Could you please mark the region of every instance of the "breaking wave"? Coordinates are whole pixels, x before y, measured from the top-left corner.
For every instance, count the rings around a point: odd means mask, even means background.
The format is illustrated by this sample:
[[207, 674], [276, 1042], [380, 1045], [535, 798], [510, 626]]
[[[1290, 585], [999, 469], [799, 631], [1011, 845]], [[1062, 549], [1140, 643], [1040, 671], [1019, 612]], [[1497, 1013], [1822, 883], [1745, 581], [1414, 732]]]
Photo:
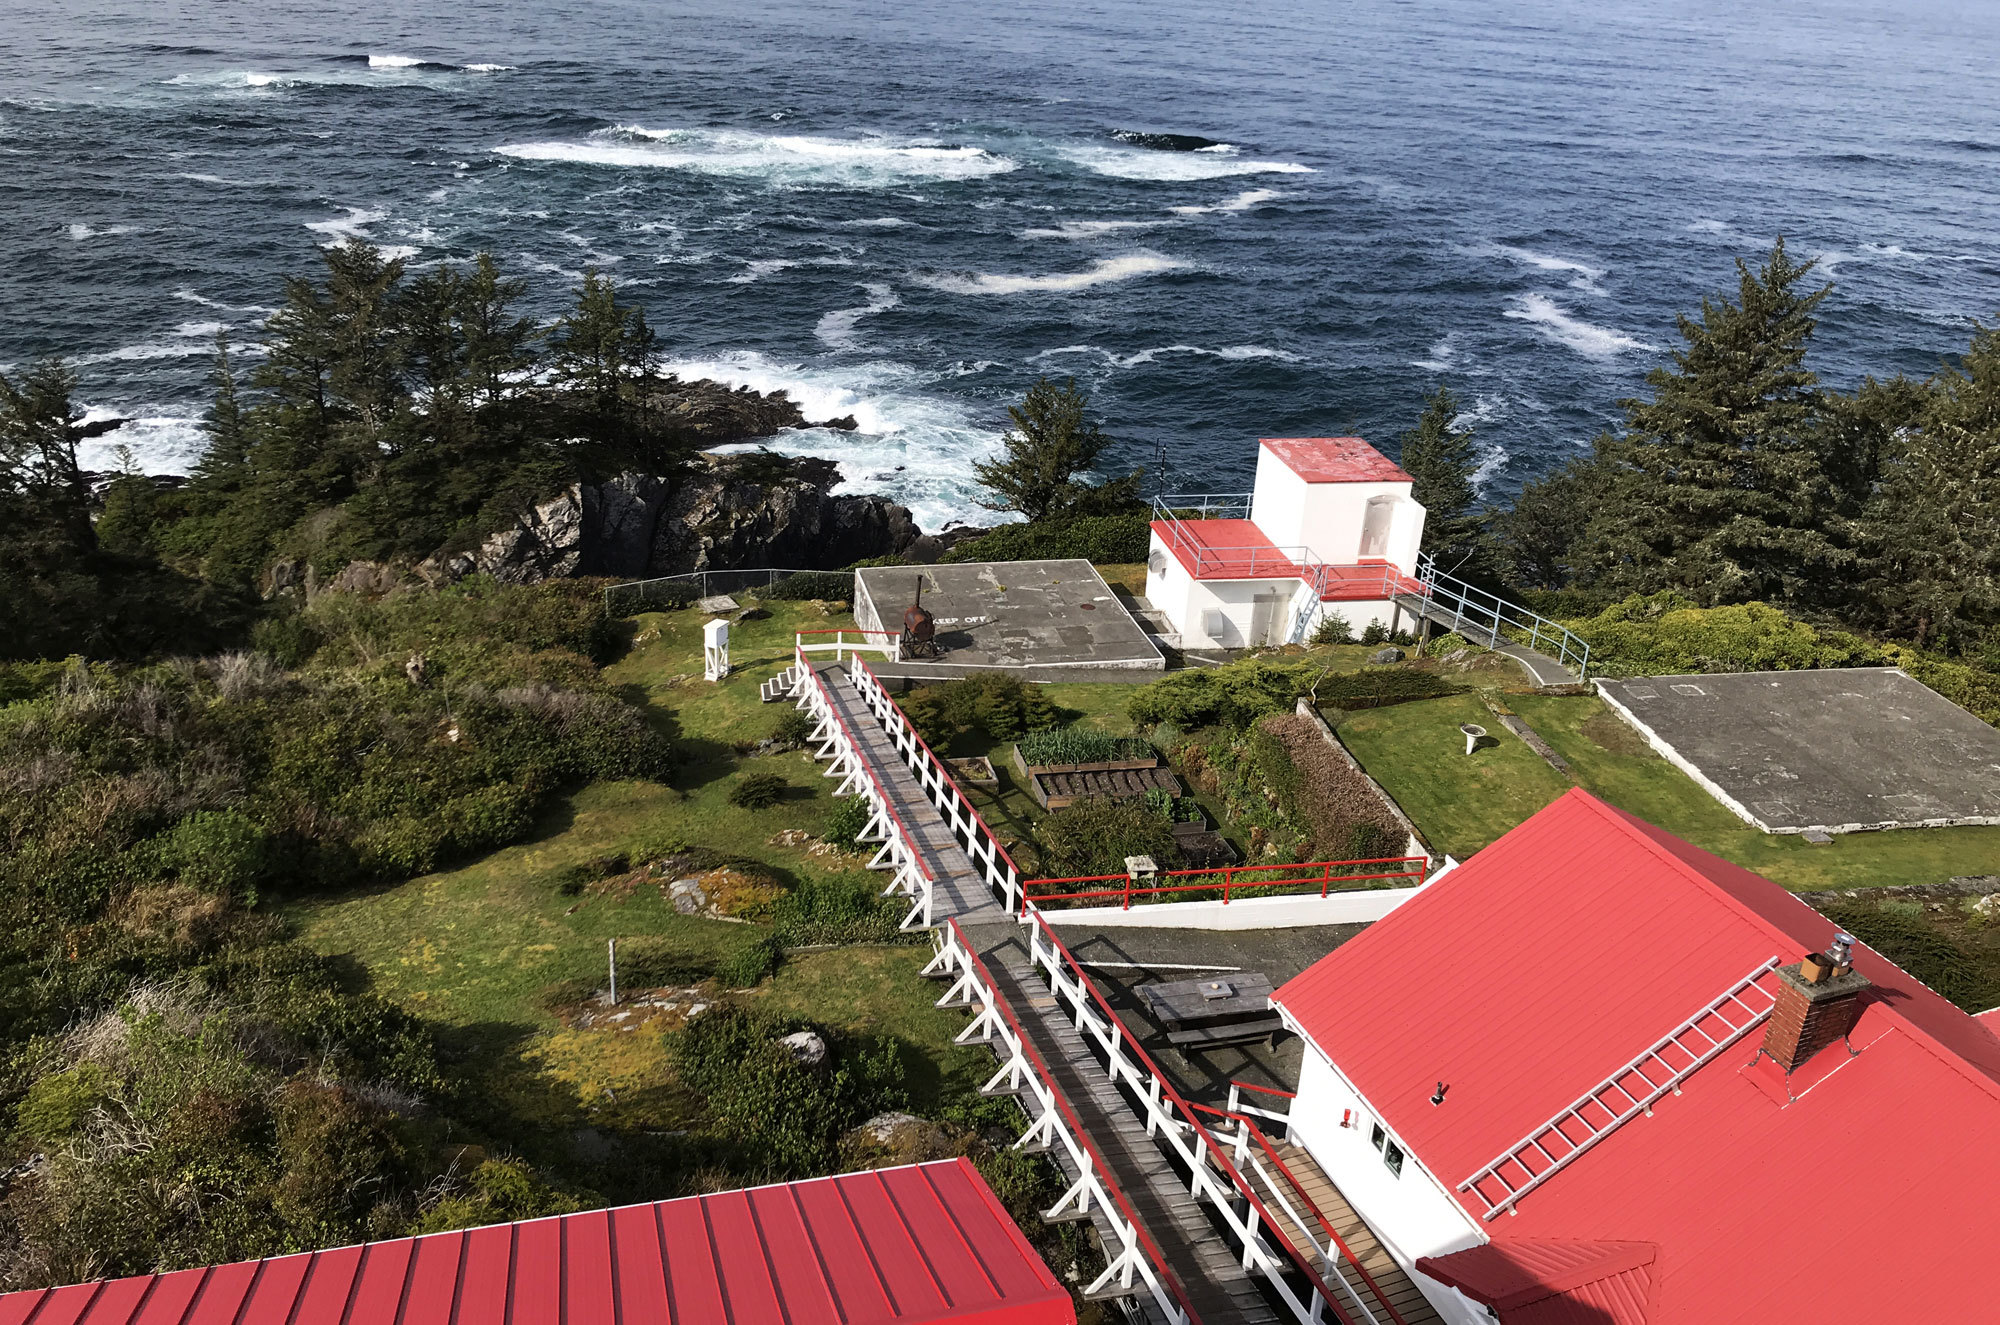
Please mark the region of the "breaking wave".
[[822, 342], [836, 349], [852, 350], [861, 348], [856, 327], [862, 318], [890, 311], [899, 305], [900, 299], [892, 288], [885, 284], [870, 283], [860, 287], [870, 296], [870, 302], [863, 306], [829, 311], [820, 318], [815, 328], [815, 335]]
[[1174, 354], [1189, 354], [1233, 361], [1266, 359], [1287, 362], [1300, 362], [1304, 356], [1288, 351], [1256, 345], [1237, 345], [1211, 349], [1189, 344], [1175, 344], [1147, 349], [1122, 356], [1104, 348], [1088, 345], [1070, 345], [1047, 350], [1030, 357], [1029, 362], [1036, 362], [1051, 358], [1080, 354], [1100, 356], [1108, 365], [1117, 368], [1131, 368], [1156, 362], [1160, 356]]
[[1168, 208], [1171, 212], [1183, 215], [1194, 215], [1242, 212], [1266, 202], [1290, 196], [1283, 191], [1263, 189], [1245, 191], [1222, 203], [1213, 205], [1187, 205]]
[[1564, 272], [1576, 273], [1569, 283], [1571, 287], [1596, 296], [1604, 293], [1597, 281], [1606, 274], [1605, 270], [1576, 260], [1538, 253], [1528, 249], [1498, 244], [1495, 249], [1500, 255], [1540, 271], [1559, 273]]
[[722, 130], [659, 130], [627, 125], [596, 131], [581, 141], [550, 141], [502, 145], [495, 152], [514, 159], [632, 168], [679, 169], [734, 178], [760, 179], [773, 184], [880, 187], [920, 180], [971, 180], [1016, 170], [1015, 161], [973, 145], [881, 138], [843, 139], [789, 135], [764, 135]]
[[1057, 154], [1072, 164], [1109, 177], [1164, 182], [1190, 182], [1237, 176], [1271, 173], [1290, 174], [1315, 173], [1313, 168], [1300, 163], [1241, 159], [1229, 153], [1191, 152], [1163, 152], [1079, 144], [1060, 147]]
[[1009, 295], [1027, 293], [1068, 293], [1100, 285], [1188, 267], [1187, 263], [1155, 253], [1138, 253], [1114, 258], [1101, 259], [1082, 271], [1041, 275], [986, 273], [932, 275], [919, 278], [921, 283], [946, 292], [976, 295]]
[[1532, 294], [1518, 298], [1518, 307], [1505, 310], [1505, 317], [1529, 322], [1547, 338], [1588, 357], [1609, 358], [1630, 350], [1657, 350], [1657, 346], [1615, 330], [1594, 325], [1567, 314], [1548, 295]]
[[1130, 230], [1152, 228], [1172, 223], [1163, 219], [1148, 220], [1109, 220], [1064, 222], [1052, 227], [1029, 228], [1020, 232], [1021, 238], [1032, 239], [1084, 240], [1094, 239]]
[[1185, 152], [1194, 151], [1233, 151], [1233, 145], [1198, 136], [1125, 130], [1113, 130], [1109, 136], [1115, 140], [1135, 146], [1156, 150]]

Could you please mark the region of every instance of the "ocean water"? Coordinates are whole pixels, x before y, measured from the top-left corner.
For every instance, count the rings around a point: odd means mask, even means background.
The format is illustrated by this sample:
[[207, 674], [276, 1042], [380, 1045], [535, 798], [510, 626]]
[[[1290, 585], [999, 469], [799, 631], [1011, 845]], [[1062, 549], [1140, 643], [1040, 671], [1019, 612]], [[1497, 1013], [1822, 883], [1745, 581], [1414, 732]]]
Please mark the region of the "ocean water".
[[183, 469], [198, 449], [207, 352], [218, 329], [250, 350], [283, 276], [312, 269], [315, 246], [360, 234], [419, 265], [487, 250], [534, 283], [534, 311], [551, 315], [590, 265], [645, 305], [678, 371], [793, 392], [814, 418], [854, 413], [862, 432], [788, 434], [779, 448], [837, 456], [853, 490], [892, 493], [930, 527], [982, 517], [969, 464], [996, 447], [1006, 405], [1039, 375], [1076, 376], [1104, 415], [1120, 467], [1146, 466], [1172, 491], [1243, 491], [1260, 435], [1356, 433], [1390, 444], [1438, 383], [1459, 391], [1483, 448], [1485, 491], [1496, 500], [1586, 443], [1675, 345], [1675, 319], [1781, 234], [1833, 278], [1817, 363], [1832, 381], [1931, 368], [2000, 311], [2000, 241], [1993, 202], [2000, 147], [2000, 6], [1932, 1], [1749, 5], [1719, 0], [1215, 5], [1169, 0], [1010, 4], [772, 0], [756, 5], [560, 0], [240, 5], [206, 0], [8, 0], [0, 25], [0, 365], [55, 351], [78, 360], [89, 406], [134, 420], [91, 453], [103, 465], [120, 442], [149, 470]]

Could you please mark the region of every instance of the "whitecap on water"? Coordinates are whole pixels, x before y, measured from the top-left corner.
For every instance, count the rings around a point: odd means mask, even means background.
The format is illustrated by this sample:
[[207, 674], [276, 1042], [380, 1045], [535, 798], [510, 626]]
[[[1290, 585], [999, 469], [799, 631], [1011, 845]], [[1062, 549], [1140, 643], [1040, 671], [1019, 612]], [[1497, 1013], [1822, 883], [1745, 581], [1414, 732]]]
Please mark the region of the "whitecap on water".
[[1160, 152], [1076, 143], [1058, 148], [1057, 155], [1070, 163], [1102, 175], [1124, 179], [1169, 182], [1188, 182], [1267, 173], [1295, 174], [1314, 173], [1314, 169], [1301, 163], [1242, 159], [1234, 155], [1191, 152]]
[[1243, 191], [1219, 205], [1187, 205], [1171, 207], [1169, 211], [1182, 215], [1195, 215], [1242, 212], [1266, 202], [1292, 196], [1284, 191], [1262, 189]]
[[1500, 255], [1539, 271], [1576, 273], [1569, 283], [1571, 287], [1595, 295], [1602, 295], [1604, 291], [1597, 282], [1606, 274], [1606, 270], [1574, 259], [1544, 254], [1523, 248], [1498, 244], [1494, 250]]
[[1506, 310], [1503, 316], [1529, 322], [1544, 336], [1577, 352], [1593, 358], [1608, 358], [1629, 350], [1657, 350], [1656, 346], [1615, 330], [1595, 325], [1569, 315], [1546, 295], [1532, 294], [1517, 298], [1517, 307]]
[[1159, 254], [1143, 252], [1098, 260], [1082, 271], [1036, 275], [984, 273], [930, 275], [918, 278], [923, 284], [952, 293], [980, 295], [1010, 295], [1028, 293], [1068, 293], [1100, 285], [1188, 267], [1188, 263]]
[[889, 311], [899, 306], [900, 298], [887, 284], [868, 283], [861, 287], [869, 296], [870, 302], [863, 306], [829, 311], [820, 318], [815, 328], [815, 336], [824, 343], [836, 349], [853, 350], [861, 348], [856, 328], [860, 319]]
[[1299, 362], [1304, 356], [1288, 351], [1257, 345], [1235, 345], [1212, 349], [1189, 344], [1176, 344], [1146, 349], [1125, 355], [1092, 345], [1073, 345], [1058, 347], [1030, 356], [1029, 363], [1053, 358], [1074, 355], [1092, 355], [1100, 357], [1110, 366], [1116, 368], [1130, 368], [1154, 363], [1163, 355], [1185, 354], [1234, 361], [1269, 359], [1285, 362]]
[[390, 68], [394, 69], [419, 67], [429, 63], [419, 58], [393, 54], [369, 54], [368, 65], [372, 68]]
[[207, 440], [199, 419], [165, 413], [150, 405], [125, 410], [88, 405], [82, 418], [86, 422], [100, 422], [115, 418], [125, 418], [124, 426], [78, 444], [77, 457], [80, 468], [101, 472], [118, 470], [122, 461], [121, 447], [126, 449], [137, 468], [144, 473], [188, 474], [206, 448]]
[[718, 357], [667, 362], [665, 369], [686, 379], [705, 378], [762, 392], [784, 389], [812, 421], [853, 415], [859, 430], [805, 429], [725, 450], [766, 448], [784, 455], [826, 457], [840, 462], [843, 482], [835, 491], [880, 494], [909, 507], [923, 529], [935, 531], [954, 520], [990, 521], [995, 517], [978, 506], [980, 491], [972, 472], [972, 462], [989, 458], [999, 450], [1000, 433], [977, 417], [968, 401], [923, 393], [933, 377], [905, 365], [879, 361], [836, 367], [781, 363], [747, 350]]
[[914, 179], [970, 180], [1015, 170], [1018, 163], [977, 146], [918, 139], [866, 138], [844, 139], [795, 135], [762, 135], [737, 131], [656, 129], [627, 125], [594, 132], [581, 141], [549, 141], [502, 145], [495, 152], [516, 159], [630, 168], [681, 169], [728, 177], [757, 179], [777, 185], [833, 185], [868, 188], [902, 184]]
[[1173, 223], [1165, 219], [1143, 220], [1101, 220], [1064, 222], [1052, 227], [1039, 227], [1020, 231], [1020, 237], [1030, 239], [1091, 240], [1132, 230], [1153, 228]]

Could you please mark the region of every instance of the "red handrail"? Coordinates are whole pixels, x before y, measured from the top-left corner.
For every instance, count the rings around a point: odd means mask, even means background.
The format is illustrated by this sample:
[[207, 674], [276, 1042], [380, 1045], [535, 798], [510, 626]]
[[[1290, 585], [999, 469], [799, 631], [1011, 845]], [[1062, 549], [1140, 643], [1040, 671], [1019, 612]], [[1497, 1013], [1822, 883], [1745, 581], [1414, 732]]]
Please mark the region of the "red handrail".
[[915, 846], [916, 838], [910, 833], [866, 759], [862, 757], [860, 744], [847, 726], [822, 678], [795, 644], [795, 659], [826, 698], [827, 709], [845, 735], [858, 763], [876, 790], [883, 806], [888, 812], [901, 834], [905, 844], [926, 880], [934, 884], [936, 876]]
[[993, 999], [994, 1004], [1016, 1036], [1021, 1047], [1048, 1088], [1052, 1099], [1068, 1122], [1073, 1135], [1090, 1155], [1100, 1182], [1130, 1224], [1157, 1271], [1185, 1312], [1190, 1325], [1201, 1325], [1201, 1319], [1189, 1303], [1185, 1289], [1118, 1186], [1110, 1168], [1059, 1087], [1056, 1080], [999, 989], [988, 968], [967, 939], [955, 918], [948, 918], [948, 924]]
[[[1262, 1129], [1248, 1117], [1231, 1111], [1195, 1103], [1195, 1108], [1217, 1116], [1232, 1119], [1244, 1128], [1283, 1175], [1293, 1191], [1304, 1204], [1346, 1260], [1360, 1275], [1371, 1292], [1398, 1325], [1407, 1325], [1372, 1276], [1310, 1196], [1291, 1169], [1277, 1153]], [[1269, 1091], [1275, 1095], [1286, 1092]], [[1247, 1083], [1231, 1082], [1236, 1086]]]
[[[1021, 882], [1019, 868], [963, 790], [950, 774], [946, 765], [935, 753], [891, 697], [890, 704], [942, 779], [951, 787], [999, 856], [1014, 872], [1017, 884]], [[863, 659], [855, 658], [850, 661], [861, 668], [887, 697], [887, 692], [879, 677]]]
[[1177, 1109], [1239, 1193], [1259, 1216], [1263, 1227], [1268, 1228], [1294, 1266], [1314, 1285], [1331, 1311], [1345, 1325], [1355, 1325], [1337, 1303], [1321, 1276], [1305, 1261], [1224, 1150], [1195, 1113], [1195, 1107], [1184, 1098], [1133, 1035], [1037, 907], [1028, 913], [1076, 974], [1079, 982], [1118, 1033], [1120, 1038], [1159, 1084], [1163, 1094]]
[[[1420, 856], [1283, 865], [1265, 864], [1163, 872], [1155, 878], [1186, 878], [1222, 874], [1223, 903], [1228, 904], [1234, 891], [1319, 884], [1321, 898], [1328, 896], [1333, 882], [1355, 883], [1389, 879], [1421, 878], [1429, 860]], [[1034, 887], [1118, 881], [1120, 888], [1034, 894], [1035, 901], [1046, 901], [1120, 897], [1128, 910], [1132, 897], [1198, 891], [1212, 891], [1214, 884], [1140, 884], [1128, 874], [1024, 880], [1023, 891]], [[1241, 881], [1234, 876], [1246, 871], [1271, 869], [1318, 870], [1313, 876]], [[1334, 875], [1334, 869], [1369, 866], [1379, 864], [1419, 864], [1419, 868], [1377, 873]]]
[[1287, 1099], [1297, 1099], [1297, 1093], [1272, 1087], [1264, 1086], [1235, 1079], [1230, 1080], [1231, 1087], [1254, 1091], [1264, 1094]]

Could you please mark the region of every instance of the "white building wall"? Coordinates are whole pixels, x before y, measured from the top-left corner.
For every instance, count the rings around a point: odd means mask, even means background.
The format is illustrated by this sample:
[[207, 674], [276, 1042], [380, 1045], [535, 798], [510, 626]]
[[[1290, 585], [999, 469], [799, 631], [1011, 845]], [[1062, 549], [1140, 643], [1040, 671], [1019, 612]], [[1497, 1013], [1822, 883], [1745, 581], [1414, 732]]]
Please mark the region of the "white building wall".
[[1311, 485], [1265, 447], [1260, 445], [1252, 496], [1251, 519], [1272, 542], [1280, 546], [1305, 546], [1308, 497]]
[[[1417, 1272], [1415, 1260], [1465, 1249], [1487, 1241], [1476, 1221], [1407, 1148], [1401, 1175], [1393, 1174], [1371, 1142], [1371, 1128], [1380, 1120], [1368, 1104], [1309, 1038], [1301, 1035], [1305, 1047], [1297, 1096], [1290, 1109], [1292, 1138], [1309, 1152], [1445, 1320], [1453, 1325], [1491, 1325], [1492, 1316], [1454, 1290]], [[1296, 1031], [1298, 1026], [1285, 1013], [1286, 1026]]]

